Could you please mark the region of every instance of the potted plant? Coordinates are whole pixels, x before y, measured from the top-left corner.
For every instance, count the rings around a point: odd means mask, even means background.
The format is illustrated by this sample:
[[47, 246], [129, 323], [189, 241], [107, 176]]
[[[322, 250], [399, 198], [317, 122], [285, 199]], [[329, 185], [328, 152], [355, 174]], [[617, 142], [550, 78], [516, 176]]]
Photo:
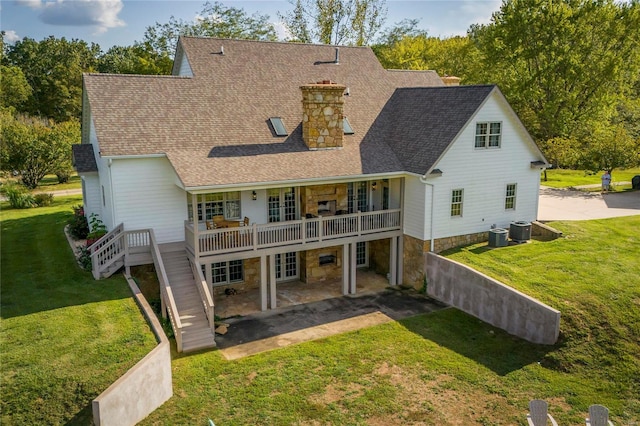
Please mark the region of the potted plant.
[[105, 225], [99, 217], [93, 212], [90, 217], [89, 223], [90, 231], [87, 235], [87, 246], [91, 246], [93, 244], [103, 236], [107, 233], [107, 229]]

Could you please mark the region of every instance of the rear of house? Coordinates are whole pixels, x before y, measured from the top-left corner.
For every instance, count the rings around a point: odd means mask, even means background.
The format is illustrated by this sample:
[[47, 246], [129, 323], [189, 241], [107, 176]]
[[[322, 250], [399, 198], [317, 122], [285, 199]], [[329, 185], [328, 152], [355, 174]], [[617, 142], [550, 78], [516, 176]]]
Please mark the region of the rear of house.
[[202, 272], [211, 293], [221, 292], [228, 286], [260, 289], [262, 310], [276, 306], [277, 283], [292, 280], [308, 283], [339, 281], [343, 295], [356, 292], [357, 269], [367, 267], [389, 278], [389, 284], [423, 284], [423, 254], [486, 238], [491, 225], [502, 227], [519, 220], [531, 221], [536, 219], [540, 167], [547, 163], [496, 86], [446, 86], [434, 71], [385, 71], [369, 48], [182, 37], [177, 50], [173, 76], [84, 75], [83, 144], [73, 148], [76, 167], [83, 180], [84, 211], [98, 215], [111, 230], [122, 224], [124, 230], [153, 229], [158, 244], [181, 248]]

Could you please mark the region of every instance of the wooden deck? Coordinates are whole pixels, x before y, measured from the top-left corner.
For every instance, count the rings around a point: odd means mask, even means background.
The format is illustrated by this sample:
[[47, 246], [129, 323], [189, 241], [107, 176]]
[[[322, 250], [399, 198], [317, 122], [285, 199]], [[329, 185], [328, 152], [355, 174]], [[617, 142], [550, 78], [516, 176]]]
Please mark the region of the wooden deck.
[[162, 253], [162, 258], [170, 285], [174, 295], [176, 305], [182, 325], [182, 336], [183, 352], [190, 352], [215, 347], [214, 333], [210, 328], [203, 307], [200, 295], [197, 289], [186, 251], [182, 249], [177, 251], [170, 251]]

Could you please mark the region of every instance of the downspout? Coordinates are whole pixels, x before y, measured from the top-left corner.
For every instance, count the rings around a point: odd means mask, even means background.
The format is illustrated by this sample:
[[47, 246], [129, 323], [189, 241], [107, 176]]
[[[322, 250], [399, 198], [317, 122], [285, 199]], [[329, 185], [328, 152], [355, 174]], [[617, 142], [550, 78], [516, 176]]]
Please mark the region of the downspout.
[[435, 243], [434, 242], [434, 232], [433, 234], [434, 226], [434, 197], [435, 187], [433, 184], [426, 181], [426, 176], [420, 176], [420, 182], [431, 187], [431, 202], [430, 225], [430, 252], [434, 252]]
[[117, 225], [116, 213], [115, 204], [115, 197], [113, 185], [112, 174], [113, 173], [111, 168], [113, 161], [110, 157], [107, 161], [108, 163], [109, 188], [110, 204], [111, 213], [112, 229], [114, 229]]

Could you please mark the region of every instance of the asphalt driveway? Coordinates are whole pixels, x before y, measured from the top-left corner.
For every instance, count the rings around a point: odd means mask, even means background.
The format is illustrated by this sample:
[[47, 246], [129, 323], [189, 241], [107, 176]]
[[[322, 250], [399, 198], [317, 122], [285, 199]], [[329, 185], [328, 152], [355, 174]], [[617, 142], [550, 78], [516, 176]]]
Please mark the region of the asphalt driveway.
[[546, 187], [541, 187], [539, 198], [538, 221], [571, 220], [586, 220], [625, 216], [640, 215], [640, 191], [615, 192], [611, 193], [587, 192], [565, 189], [558, 189]]

